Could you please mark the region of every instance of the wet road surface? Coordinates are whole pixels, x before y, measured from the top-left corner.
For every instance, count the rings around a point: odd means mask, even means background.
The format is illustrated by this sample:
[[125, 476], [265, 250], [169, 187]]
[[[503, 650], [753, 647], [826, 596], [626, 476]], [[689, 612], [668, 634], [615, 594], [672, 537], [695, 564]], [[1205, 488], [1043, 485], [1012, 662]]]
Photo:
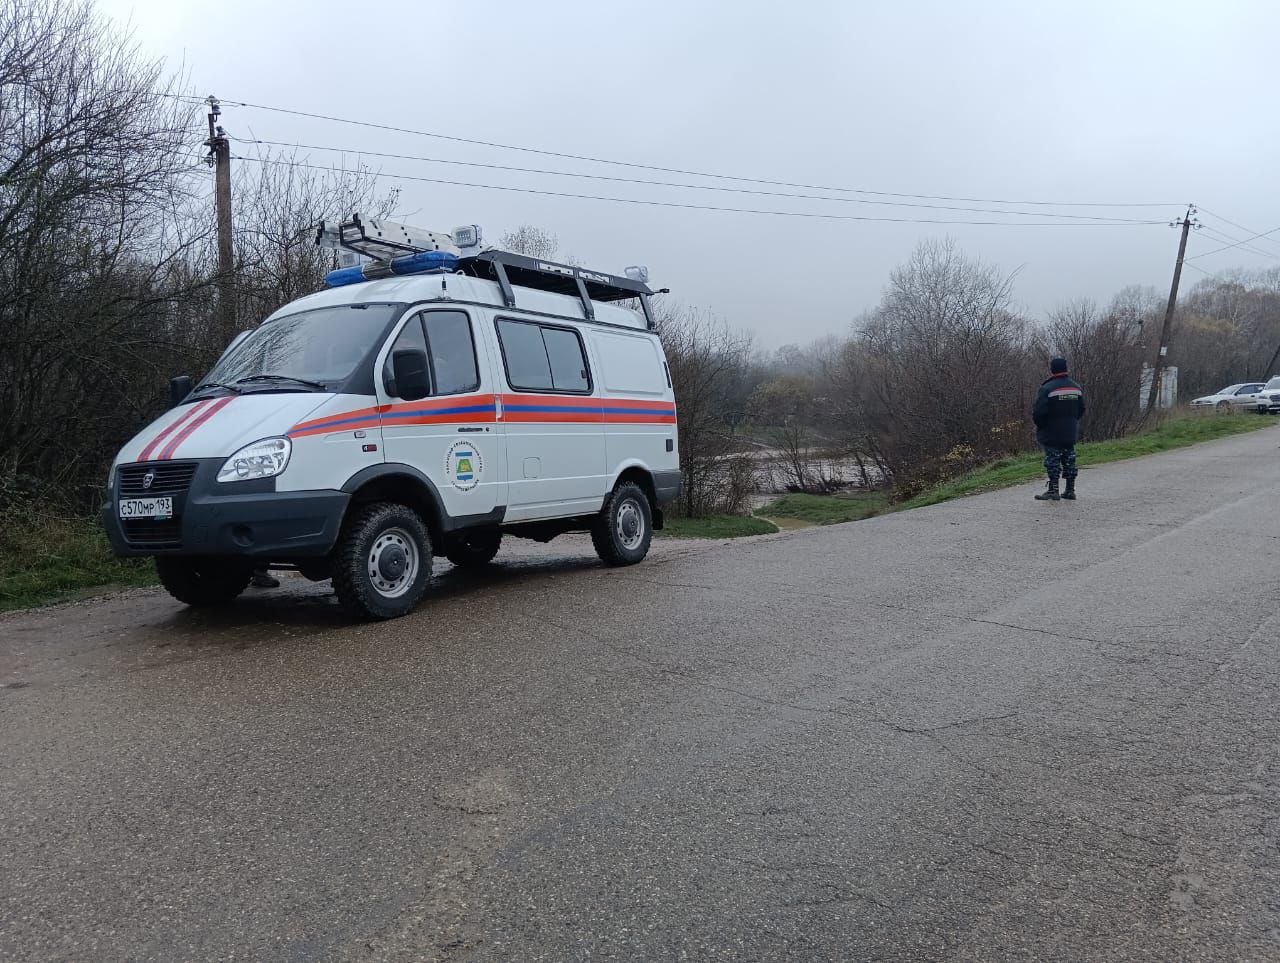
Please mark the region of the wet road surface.
[[507, 562], [481, 578], [444, 573], [434, 600], [393, 624], [350, 625], [320, 587], [298, 580], [215, 613], [193, 613], [151, 590], [0, 618], [0, 959], [138, 960], [1279, 960], [1280, 950], [1280, 724], [1277, 720], [1280, 432], [1270, 430], [1083, 473], [1079, 503], [1035, 504], [1029, 486], [866, 522], [727, 543], [661, 543], [649, 562], [623, 571], [599, 568], [583, 539], [502, 553]]

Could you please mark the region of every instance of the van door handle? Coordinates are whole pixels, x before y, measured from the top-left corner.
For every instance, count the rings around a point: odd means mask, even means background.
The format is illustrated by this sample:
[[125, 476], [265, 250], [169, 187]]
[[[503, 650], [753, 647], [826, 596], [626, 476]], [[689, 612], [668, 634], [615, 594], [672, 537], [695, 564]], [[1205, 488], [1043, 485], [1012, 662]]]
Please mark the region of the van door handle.
[[460, 427], [456, 430], [460, 433], [481, 432], [485, 430], [484, 427], [472, 426], [470, 427]]

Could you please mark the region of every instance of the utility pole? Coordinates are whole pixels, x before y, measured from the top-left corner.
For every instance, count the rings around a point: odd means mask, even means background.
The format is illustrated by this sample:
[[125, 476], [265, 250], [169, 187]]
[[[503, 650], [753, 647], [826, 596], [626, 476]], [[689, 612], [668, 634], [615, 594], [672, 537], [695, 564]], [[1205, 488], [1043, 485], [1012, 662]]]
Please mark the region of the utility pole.
[[1152, 378], [1147, 400], [1147, 415], [1154, 411], [1158, 398], [1162, 378], [1161, 371], [1167, 355], [1167, 341], [1175, 309], [1189, 232], [1192, 226], [1200, 226], [1192, 218], [1197, 212], [1195, 205], [1189, 205], [1186, 213], [1181, 221], [1171, 222], [1170, 227], [1181, 226], [1181, 235], [1169, 297], [1160, 332], [1159, 344], [1152, 371]]
[[209, 137], [205, 145], [210, 149], [205, 161], [215, 170], [215, 201], [218, 253], [218, 307], [223, 345], [230, 341], [236, 331], [231, 202], [230, 145], [224, 129], [215, 123], [221, 114], [219, 100], [212, 95], [207, 98], [209, 106], [208, 121]]

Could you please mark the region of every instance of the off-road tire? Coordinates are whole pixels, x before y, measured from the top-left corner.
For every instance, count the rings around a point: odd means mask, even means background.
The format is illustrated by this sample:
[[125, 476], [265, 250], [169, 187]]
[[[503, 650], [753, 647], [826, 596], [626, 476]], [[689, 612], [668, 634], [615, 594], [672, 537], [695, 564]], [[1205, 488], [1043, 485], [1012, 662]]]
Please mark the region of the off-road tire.
[[193, 557], [157, 557], [155, 561], [158, 575], [162, 585], [177, 600], [193, 607], [211, 607], [230, 603], [244, 591], [252, 575], [252, 565], [235, 558]]
[[[627, 482], [617, 486], [606, 500], [591, 529], [592, 542], [599, 557], [608, 565], [619, 566], [637, 564], [647, 555], [653, 535], [652, 510], [647, 495], [636, 483]], [[640, 526], [636, 531], [627, 531], [628, 519]]]
[[461, 533], [450, 541], [446, 547], [445, 557], [459, 569], [478, 569], [487, 566], [494, 558], [501, 547], [502, 533], [496, 530], [478, 530], [470, 533]]
[[[357, 507], [345, 522], [334, 552], [332, 580], [335, 592], [342, 607], [354, 617], [365, 620], [384, 620], [400, 617], [413, 609], [424, 595], [431, 577], [432, 549], [429, 530], [417, 512], [401, 503], [376, 502]], [[388, 546], [406, 556], [410, 548], [414, 557], [412, 575], [405, 574], [403, 586], [378, 568], [377, 560]], [[378, 573], [383, 585], [393, 586], [394, 594], [388, 594], [376, 584], [371, 565]], [[407, 560], [405, 572], [409, 572]]]

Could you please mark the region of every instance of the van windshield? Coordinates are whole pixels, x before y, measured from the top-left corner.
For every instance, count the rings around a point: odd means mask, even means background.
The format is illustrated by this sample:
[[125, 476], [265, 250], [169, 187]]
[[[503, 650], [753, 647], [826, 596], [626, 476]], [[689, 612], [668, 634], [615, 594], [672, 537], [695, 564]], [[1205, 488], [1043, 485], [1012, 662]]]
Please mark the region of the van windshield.
[[379, 341], [401, 306], [385, 304], [330, 306], [281, 317], [263, 324], [228, 351], [202, 381], [199, 387], [230, 387], [236, 390], [323, 390], [345, 381]]

